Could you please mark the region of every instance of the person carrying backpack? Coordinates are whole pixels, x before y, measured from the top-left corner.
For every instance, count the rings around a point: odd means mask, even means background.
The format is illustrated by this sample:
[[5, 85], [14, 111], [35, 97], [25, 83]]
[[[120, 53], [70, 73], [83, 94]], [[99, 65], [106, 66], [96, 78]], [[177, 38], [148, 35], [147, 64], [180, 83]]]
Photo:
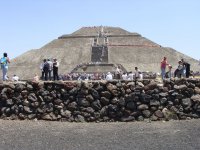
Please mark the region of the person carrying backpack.
[[3, 76], [2, 80], [3, 78], [3, 82], [4, 81], [8, 80], [7, 74], [8, 70], [8, 63], [10, 63], [10, 59], [8, 58], [7, 53], [4, 53], [3, 56], [0, 61], [1, 61], [1, 67]]

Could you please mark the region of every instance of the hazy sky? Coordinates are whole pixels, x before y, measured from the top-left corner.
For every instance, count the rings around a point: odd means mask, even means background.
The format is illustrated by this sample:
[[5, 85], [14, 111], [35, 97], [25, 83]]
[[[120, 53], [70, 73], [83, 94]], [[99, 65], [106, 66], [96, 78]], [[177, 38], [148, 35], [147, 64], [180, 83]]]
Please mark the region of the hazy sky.
[[149, 39], [165, 47], [171, 47], [196, 59], [200, 59], [200, 11], [200, 0], [168, 0], [164, 1], [158, 0], [0, 0], [0, 53], [7, 52], [11, 59], [29, 50], [39, 48], [61, 35], [65, 34], [69, 34], [84, 26], [109, 26], [120, 27], [132, 32], [136, 32]]

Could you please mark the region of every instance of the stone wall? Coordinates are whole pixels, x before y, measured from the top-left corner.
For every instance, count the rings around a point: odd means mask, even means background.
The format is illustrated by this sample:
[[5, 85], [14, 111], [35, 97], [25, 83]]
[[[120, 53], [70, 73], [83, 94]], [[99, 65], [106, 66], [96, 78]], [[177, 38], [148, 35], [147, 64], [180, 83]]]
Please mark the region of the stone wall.
[[148, 80], [138, 81], [136, 86], [135, 82], [127, 81], [113, 81], [105, 82], [107, 81], [91, 82], [52, 82], [36, 83], [32, 82], [20, 83], [0, 83], [0, 118], [5, 119], [18, 119], [22, 120], [27, 119], [36, 119], [58, 121], [81, 122], [98, 122], [121, 121], [132, 121], [136, 120], [141, 121], [145, 119], [149, 119], [154, 121], [159, 120], [181, 119], [200, 118], [200, 80], [196, 79], [180, 79], [178, 80], [166, 80], [163, 86], [152, 80]]

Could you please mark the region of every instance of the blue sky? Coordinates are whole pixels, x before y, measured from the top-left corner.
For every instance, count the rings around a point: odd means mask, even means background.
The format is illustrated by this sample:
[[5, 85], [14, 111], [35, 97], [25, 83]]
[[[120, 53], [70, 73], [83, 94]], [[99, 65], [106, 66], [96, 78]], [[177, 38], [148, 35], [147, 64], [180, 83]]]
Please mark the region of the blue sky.
[[29, 50], [39, 48], [61, 35], [65, 34], [69, 34], [84, 26], [108, 26], [121, 27], [131, 32], [136, 32], [149, 39], [165, 47], [171, 47], [196, 59], [200, 59], [200, 48], [199, 44], [200, 40], [200, 21], [199, 17], [200, 13], [200, 0], [169, 0], [165, 1], [157, 0], [0, 0], [0, 53], [7, 52], [11, 59]]

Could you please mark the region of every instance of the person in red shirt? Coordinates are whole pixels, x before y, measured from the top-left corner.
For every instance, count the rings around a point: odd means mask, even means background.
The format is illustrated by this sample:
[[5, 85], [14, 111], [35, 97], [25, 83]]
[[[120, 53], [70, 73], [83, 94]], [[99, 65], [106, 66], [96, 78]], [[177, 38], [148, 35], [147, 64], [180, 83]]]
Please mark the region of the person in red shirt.
[[167, 63], [167, 59], [168, 58], [164, 57], [161, 62], [161, 76], [163, 80], [165, 78], [166, 70], [166, 66], [170, 64]]

